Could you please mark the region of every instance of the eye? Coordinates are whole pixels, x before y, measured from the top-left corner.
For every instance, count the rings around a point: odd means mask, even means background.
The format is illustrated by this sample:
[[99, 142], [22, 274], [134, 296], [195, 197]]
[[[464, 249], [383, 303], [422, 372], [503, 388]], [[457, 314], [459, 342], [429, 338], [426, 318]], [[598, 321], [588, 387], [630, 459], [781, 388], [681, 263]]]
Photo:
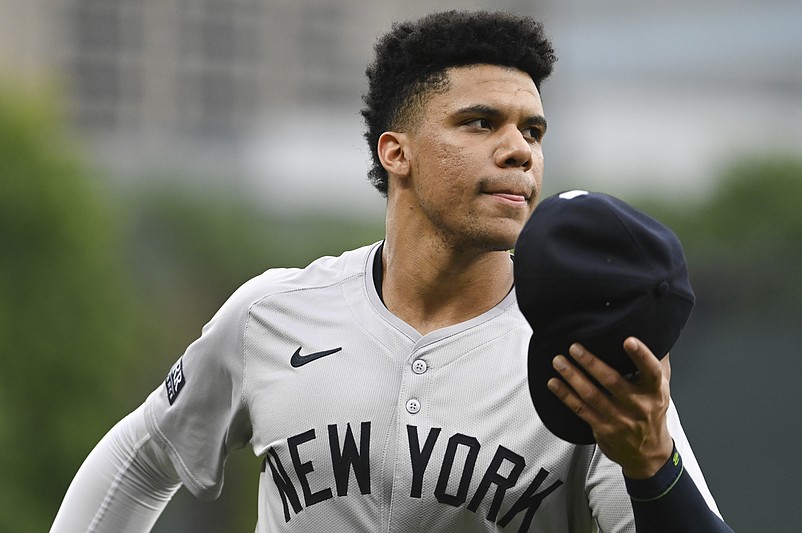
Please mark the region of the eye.
[[492, 125], [491, 121], [485, 118], [478, 118], [465, 122], [464, 125], [472, 128], [479, 129], [483, 130], [492, 129]]
[[532, 126], [534, 127], [527, 127], [522, 129], [521, 132], [525, 139], [531, 142], [537, 142], [541, 141], [544, 134], [541, 128]]

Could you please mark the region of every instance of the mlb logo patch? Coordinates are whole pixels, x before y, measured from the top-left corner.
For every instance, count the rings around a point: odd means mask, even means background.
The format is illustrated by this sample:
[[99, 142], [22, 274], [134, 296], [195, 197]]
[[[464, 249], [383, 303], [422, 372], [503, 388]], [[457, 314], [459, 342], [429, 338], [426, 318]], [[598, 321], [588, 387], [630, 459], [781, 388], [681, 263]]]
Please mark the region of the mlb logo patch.
[[171, 369], [168, 374], [165, 380], [165, 385], [169, 404], [172, 405], [186, 382], [183, 372], [182, 359], [179, 359]]

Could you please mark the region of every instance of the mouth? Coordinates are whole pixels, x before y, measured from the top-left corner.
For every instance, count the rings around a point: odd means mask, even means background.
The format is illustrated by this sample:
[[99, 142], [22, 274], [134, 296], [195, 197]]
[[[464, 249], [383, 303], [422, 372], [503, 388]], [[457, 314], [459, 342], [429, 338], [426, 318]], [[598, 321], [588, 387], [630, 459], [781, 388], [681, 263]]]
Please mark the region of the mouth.
[[490, 195], [502, 201], [516, 205], [526, 205], [528, 201], [528, 197], [521, 194], [501, 192], [495, 193], [490, 193]]
[[516, 207], [528, 207], [530, 201], [534, 194], [532, 190], [526, 187], [490, 188], [484, 191], [485, 194], [491, 197], [495, 200], [505, 205]]
[[524, 177], [517, 178], [500, 178], [493, 180], [488, 179], [481, 182], [479, 189], [482, 194], [491, 198], [500, 204], [516, 208], [528, 208], [533, 200], [536, 196], [536, 185]]

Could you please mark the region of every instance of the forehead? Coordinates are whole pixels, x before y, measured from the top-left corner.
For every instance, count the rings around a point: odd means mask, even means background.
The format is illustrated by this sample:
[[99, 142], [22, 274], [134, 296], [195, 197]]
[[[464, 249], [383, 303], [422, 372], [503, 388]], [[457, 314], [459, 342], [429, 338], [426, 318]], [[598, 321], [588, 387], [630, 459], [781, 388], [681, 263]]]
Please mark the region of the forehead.
[[448, 81], [447, 88], [433, 95], [429, 102], [430, 112], [440, 112], [445, 113], [471, 105], [484, 104], [529, 115], [543, 115], [543, 110], [540, 95], [535, 83], [529, 75], [515, 68], [484, 64], [450, 68], [446, 72]]

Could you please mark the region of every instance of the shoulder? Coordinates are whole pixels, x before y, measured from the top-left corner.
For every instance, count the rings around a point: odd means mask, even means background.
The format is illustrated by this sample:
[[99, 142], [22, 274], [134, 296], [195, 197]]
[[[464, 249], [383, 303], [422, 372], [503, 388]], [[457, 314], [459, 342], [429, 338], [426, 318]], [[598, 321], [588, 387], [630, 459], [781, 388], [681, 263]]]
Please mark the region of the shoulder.
[[355, 277], [363, 276], [370, 271], [368, 262], [378, 242], [360, 248], [344, 252], [338, 256], [322, 256], [303, 268], [272, 268], [249, 280], [239, 287], [218, 311], [218, 315], [223, 315], [245, 317], [253, 306], [272, 296], [292, 292], [307, 290], [339, 284]]

